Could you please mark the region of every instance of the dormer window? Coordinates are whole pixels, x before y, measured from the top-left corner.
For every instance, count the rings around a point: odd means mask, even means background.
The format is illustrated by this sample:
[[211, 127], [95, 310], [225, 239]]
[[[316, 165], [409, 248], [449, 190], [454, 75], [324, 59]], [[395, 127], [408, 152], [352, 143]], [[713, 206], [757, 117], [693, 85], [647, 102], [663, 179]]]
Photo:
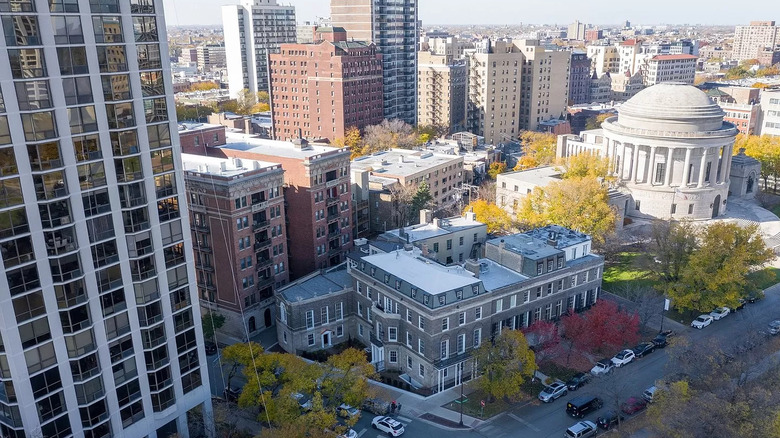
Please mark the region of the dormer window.
[[417, 292], [417, 288], [411, 288], [411, 296], [412, 298], [416, 298]]
[[543, 273], [544, 263], [542, 262], [538, 262], [537, 265], [537, 275], [541, 275]]
[[477, 285], [473, 285], [472, 288], [473, 295], [478, 295], [479, 293], [479, 286]]
[[458, 289], [457, 291], [456, 289], [456, 298], [460, 300], [461, 299], [463, 298], [463, 291], [462, 289]]
[[445, 305], [446, 303], [446, 297], [445, 295], [441, 295], [440, 297], [439, 295], [439, 304], [441, 305]]

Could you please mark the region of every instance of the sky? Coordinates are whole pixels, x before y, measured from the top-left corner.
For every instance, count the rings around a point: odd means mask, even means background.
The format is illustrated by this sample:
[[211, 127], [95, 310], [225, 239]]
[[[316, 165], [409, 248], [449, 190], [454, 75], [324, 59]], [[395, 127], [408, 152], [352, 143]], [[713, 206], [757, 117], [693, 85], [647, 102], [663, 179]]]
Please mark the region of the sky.
[[[419, 0], [419, 18], [426, 24], [552, 24], [565, 25], [577, 19], [585, 23], [600, 24], [617, 24], [627, 20], [636, 25], [649, 24], [708, 24], [713, 25], [746, 24], [752, 20], [780, 20], [780, 13], [775, 17], [768, 17], [759, 11], [779, 11], [774, 0], [754, 0], [749, 7], [739, 7], [731, 0], [711, 0], [706, 2], [670, 0], [657, 0], [653, 2], [617, 0], [555, 0], [544, 3], [538, 3], [526, 0]], [[221, 24], [220, 6], [226, 4], [237, 4], [240, 0], [162, 0], [165, 6], [167, 23], [171, 25]], [[329, 0], [278, 0], [284, 4], [290, 3], [296, 6], [297, 21], [312, 21], [319, 17], [327, 17], [329, 13]]]

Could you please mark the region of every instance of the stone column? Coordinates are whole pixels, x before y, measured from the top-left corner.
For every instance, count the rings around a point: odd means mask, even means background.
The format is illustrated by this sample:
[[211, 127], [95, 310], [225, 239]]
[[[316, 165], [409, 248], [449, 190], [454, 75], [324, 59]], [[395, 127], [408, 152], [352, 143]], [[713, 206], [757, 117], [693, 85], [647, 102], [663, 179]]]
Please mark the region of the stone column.
[[702, 146], [702, 156], [700, 165], [698, 183], [697, 187], [701, 189], [704, 185], [706, 170], [707, 160], [707, 156], [708, 148]]
[[656, 146], [651, 146], [650, 158], [647, 167], [648, 169], [646, 175], [646, 182], [652, 186], [654, 182], [654, 164], [656, 152]]
[[623, 180], [625, 175], [624, 168], [624, 167], [626, 160], [625, 153], [626, 155], [626, 148], [627, 150], [625, 143], [621, 143], [621, 151], [619, 155], [618, 172], [618, 176], [619, 180]]
[[725, 182], [731, 181], [730, 180], [730, 174], [731, 166], [733, 158], [733, 149], [734, 145], [732, 144], [727, 147], [728, 153], [728, 158], [726, 166], [726, 175], [724, 181]]
[[632, 171], [630, 178], [631, 182], [634, 183], [638, 180], [638, 175], [639, 153], [640, 146], [634, 143], [633, 147], [632, 158], [633, 162]]
[[718, 164], [718, 174], [716, 177], [716, 182], [719, 184], [723, 182], [725, 177], [725, 163], [727, 160], [727, 147], [723, 145], [720, 149], [721, 154], [719, 163]]
[[685, 162], [683, 172], [683, 178], [680, 185], [682, 187], [687, 187], [688, 182], [690, 177], [690, 165], [692, 150], [690, 147], [686, 148]]
[[672, 163], [674, 148], [668, 147], [666, 162], [666, 170], [664, 186], [669, 187], [671, 183], [672, 173]]

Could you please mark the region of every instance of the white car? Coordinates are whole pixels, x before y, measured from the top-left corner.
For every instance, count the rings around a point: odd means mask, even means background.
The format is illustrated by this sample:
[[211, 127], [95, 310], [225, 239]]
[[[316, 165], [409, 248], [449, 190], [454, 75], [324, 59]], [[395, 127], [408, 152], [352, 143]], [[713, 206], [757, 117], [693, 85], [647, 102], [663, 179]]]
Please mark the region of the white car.
[[337, 407], [336, 410], [339, 415], [343, 417], [352, 417], [359, 414], [359, 410], [347, 404], [342, 404]]
[[730, 313], [730, 309], [727, 307], [719, 307], [712, 311], [709, 315], [716, 321], [721, 319], [728, 315]]
[[635, 357], [635, 353], [629, 349], [625, 349], [614, 356], [611, 360], [616, 367], [620, 367], [633, 361]]
[[372, 421], [372, 427], [385, 433], [391, 436], [396, 437], [402, 435], [405, 431], [404, 427], [401, 423], [394, 419], [390, 417], [386, 416], [376, 416]]
[[348, 429], [345, 433], [338, 436], [337, 438], [358, 438], [358, 433], [352, 429]]
[[780, 331], [780, 320], [775, 320], [769, 323], [769, 333], [772, 335], [777, 335]]
[[713, 322], [713, 316], [703, 314], [699, 316], [691, 323], [691, 327], [699, 329], [701, 329], [709, 325]]
[[614, 369], [614, 363], [609, 359], [603, 359], [598, 361], [590, 371], [592, 375], [596, 376], [608, 374]]

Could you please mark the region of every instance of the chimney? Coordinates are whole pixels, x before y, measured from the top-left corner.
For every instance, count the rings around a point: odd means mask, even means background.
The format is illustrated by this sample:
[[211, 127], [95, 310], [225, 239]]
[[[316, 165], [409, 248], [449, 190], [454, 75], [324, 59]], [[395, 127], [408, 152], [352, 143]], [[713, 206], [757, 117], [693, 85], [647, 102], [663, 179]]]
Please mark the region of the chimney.
[[428, 209], [422, 209], [424, 210], [420, 210], [420, 223], [422, 224], [426, 224], [431, 223], [433, 217], [432, 216], [432, 211]]
[[399, 163], [404, 163], [405, 161], [404, 157], [405, 156], [401, 155], [398, 160]]
[[251, 119], [247, 117], [247, 118], [244, 119], [244, 133], [248, 135], [251, 135], [252, 133], [251, 123]]
[[499, 248], [498, 255], [498, 263], [503, 266], [503, 257], [504, 253], [506, 250], [506, 245], [504, 239], [501, 239], [499, 244], [498, 247]]
[[480, 265], [479, 261], [471, 259], [468, 259], [465, 263], [463, 268], [472, 273], [473, 273], [475, 278], [480, 278]]

